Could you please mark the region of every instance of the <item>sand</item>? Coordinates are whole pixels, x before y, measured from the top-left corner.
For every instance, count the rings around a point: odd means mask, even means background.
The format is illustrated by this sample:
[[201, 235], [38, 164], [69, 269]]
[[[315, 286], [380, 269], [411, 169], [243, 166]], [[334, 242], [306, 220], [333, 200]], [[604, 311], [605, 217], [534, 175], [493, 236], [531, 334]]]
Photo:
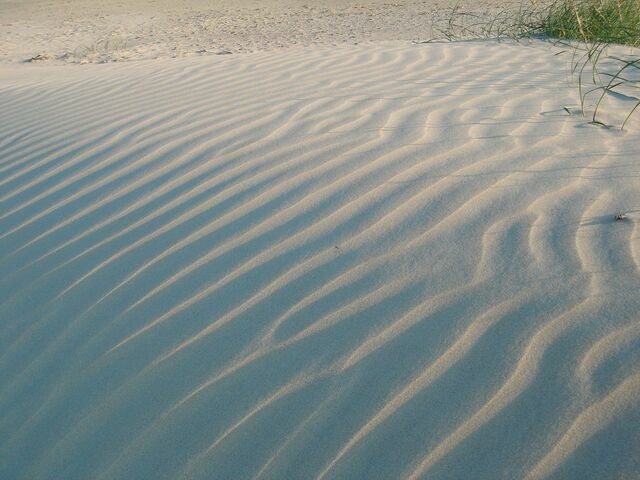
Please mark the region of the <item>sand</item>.
[[[0, 477], [4, 479], [525, 479], [637, 479], [640, 468], [640, 212], [638, 120], [632, 119], [625, 131], [593, 125], [577, 112], [578, 92], [569, 72], [570, 53], [542, 40], [523, 43], [484, 41], [418, 44], [406, 39], [355, 44], [332, 41], [224, 55], [198, 55], [81, 65], [52, 60], [23, 64], [8, 58], [0, 67]], [[628, 110], [629, 98], [610, 98], [600, 117], [617, 126]]]
[[178, 1], [160, 0], [48, 0], [0, 0], [0, 36], [3, 40], [0, 50], [0, 62], [23, 62], [32, 58], [58, 63], [102, 63], [106, 62], [276, 50], [298, 46], [359, 44], [383, 41], [424, 41], [442, 37], [450, 22], [451, 12], [455, 9], [466, 14], [464, 18], [467, 27], [502, 10], [519, 10], [520, 0], [371, 0], [182, 0]]

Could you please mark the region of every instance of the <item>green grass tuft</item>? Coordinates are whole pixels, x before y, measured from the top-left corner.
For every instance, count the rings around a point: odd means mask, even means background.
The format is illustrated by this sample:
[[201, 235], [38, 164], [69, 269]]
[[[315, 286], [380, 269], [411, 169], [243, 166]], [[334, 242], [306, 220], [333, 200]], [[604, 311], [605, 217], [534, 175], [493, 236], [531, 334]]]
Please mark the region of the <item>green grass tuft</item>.
[[551, 5], [544, 20], [543, 33], [548, 37], [561, 39], [582, 41], [588, 43], [610, 43], [630, 45], [636, 47], [640, 46], [640, 0], [562, 0]]
[[[624, 58], [606, 53], [610, 45], [615, 44], [640, 47], [640, 0], [560, 0], [550, 6], [544, 20], [541, 30], [545, 37], [575, 42], [575, 53], [582, 51], [582, 55], [574, 54], [573, 71], [579, 73], [580, 96], [583, 108], [588, 95], [596, 93], [597, 97], [590, 124], [605, 125], [597, 119], [600, 108], [607, 96], [623, 96], [635, 102], [622, 123], [621, 130], [625, 127], [632, 114], [640, 108], [640, 59], [635, 54]], [[586, 71], [591, 72], [591, 89], [584, 84]]]
[[[619, 127], [624, 128], [633, 114], [640, 114], [640, 57], [635, 49], [640, 47], [640, 0], [549, 0], [524, 0], [519, 9], [505, 9], [501, 11], [481, 13], [464, 11], [458, 6], [453, 8], [448, 17], [436, 19], [432, 27], [434, 37], [449, 40], [476, 38], [511, 39], [544, 38], [570, 46], [572, 52], [572, 73], [577, 74], [582, 113], [587, 108], [592, 111], [590, 123], [607, 127], [599, 114], [608, 99], [625, 99], [628, 113]], [[620, 48], [611, 45], [627, 45], [632, 47], [628, 54], [620, 54]]]

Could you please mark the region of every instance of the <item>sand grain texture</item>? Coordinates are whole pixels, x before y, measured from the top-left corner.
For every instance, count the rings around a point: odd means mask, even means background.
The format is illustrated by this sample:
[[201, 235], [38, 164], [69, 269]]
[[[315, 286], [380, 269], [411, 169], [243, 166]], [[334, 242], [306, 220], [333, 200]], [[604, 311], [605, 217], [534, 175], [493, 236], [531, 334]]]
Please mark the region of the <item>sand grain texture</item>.
[[30, 65], [0, 66], [0, 381], [0, 478], [14, 479], [469, 478], [640, 478], [640, 421], [640, 171], [637, 135], [599, 128], [562, 109], [576, 102], [576, 92], [566, 79], [566, 60], [545, 43], [467, 43], [416, 45], [405, 43], [297, 48], [261, 53], [80, 66]]
[[120, 0], [0, 0], [0, 63], [18, 63], [28, 61], [39, 63], [103, 63], [147, 59], [169, 58], [280, 50], [284, 48], [318, 45], [368, 44], [383, 41], [425, 41], [443, 37], [442, 32], [450, 29], [452, 10], [459, 13], [455, 23], [462, 23], [456, 31], [473, 30], [472, 25], [493, 22], [497, 14], [508, 19], [520, 9], [520, 0], [358, 0], [129, 0], [125, 2]]

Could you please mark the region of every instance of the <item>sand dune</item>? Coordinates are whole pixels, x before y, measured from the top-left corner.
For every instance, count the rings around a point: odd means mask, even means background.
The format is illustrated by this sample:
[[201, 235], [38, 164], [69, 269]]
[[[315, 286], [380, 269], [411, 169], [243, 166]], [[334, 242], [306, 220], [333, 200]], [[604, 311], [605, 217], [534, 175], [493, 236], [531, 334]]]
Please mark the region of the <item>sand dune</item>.
[[0, 67], [0, 362], [0, 477], [9, 479], [472, 478], [637, 478], [640, 470], [640, 261], [637, 121], [626, 133], [593, 126], [562, 108], [578, 101], [567, 77], [567, 58], [550, 45], [479, 42], [416, 45], [395, 42], [370, 45], [318, 46], [248, 54], [81, 66], [29, 65]]

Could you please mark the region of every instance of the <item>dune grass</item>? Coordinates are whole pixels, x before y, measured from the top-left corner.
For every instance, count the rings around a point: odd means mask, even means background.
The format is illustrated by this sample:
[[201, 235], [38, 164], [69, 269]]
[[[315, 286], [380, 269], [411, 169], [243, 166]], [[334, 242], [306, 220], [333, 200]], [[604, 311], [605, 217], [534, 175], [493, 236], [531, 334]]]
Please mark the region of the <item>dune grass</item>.
[[622, 56], [619, 48], [615, 48], [616, 54], [612, 54], [612, 45], [626, 45], [640, 49], [640, 0], [557, 0], [550, 2], [543, 0], [531, 0], [518, 8], [484, 14], [464, 11], [459, 7], [454, 7], [448, 16], [438, 21], [432, 31], [433, 37], [451, 40], [475, 38], [512, 39], [543, 38], [569, 46], [573, 53], [572, 70], [578, 77], [579, 94], [583, 115], [588, 102], [592, 124], [608, 126], [598, 118], [606, 98], [625, 98], [629, 106], [626, 118], [620, 123], [623, 130], [633, 113], [640, 111], [640, 57], [636, 50], [631, 50], [629, 54]]
[[560, 39], [575, 40], [592, 43], [621, 44], [640, 47], [640, 0], [563, 0], [551, 5], [544, 21], [543, 32], [547, 37]]
[[[598, 118], [598, 113], [605, 98], [609, 95], [622, 96], [633, 102], [626, 117], [620, 126], [623, 130], [632, 114], [640, 108], [640, 57], [633, 54], [623, 57], [619, 55], [609, 55], [608, 48], [613, 44], [640, 47], [640, 0], [562, 0], [550, 5], [540, 30], [546, 38], [574, 41], [574, 52], [573, 71], [578, 73], [581, 103], [584, 111], [586, 97], [595, 93], [597, 98], [590, 123], [604, 125]], [[585, 78], [591, 78], [591, 86], [586, 85]], [[588, 71], [591, 75], [584, 75]]]
[[450, 41], [473, 39], [521, 39], [541, 35], [545, 17], [547, 12], [534, 1], [530, 3], [523, 2], [518, 8], [511, 8], [495, 11], [467, 11], [457, 4], [441, 17], [435, 19], [431, 28], [431, 41], [444, 39]]

